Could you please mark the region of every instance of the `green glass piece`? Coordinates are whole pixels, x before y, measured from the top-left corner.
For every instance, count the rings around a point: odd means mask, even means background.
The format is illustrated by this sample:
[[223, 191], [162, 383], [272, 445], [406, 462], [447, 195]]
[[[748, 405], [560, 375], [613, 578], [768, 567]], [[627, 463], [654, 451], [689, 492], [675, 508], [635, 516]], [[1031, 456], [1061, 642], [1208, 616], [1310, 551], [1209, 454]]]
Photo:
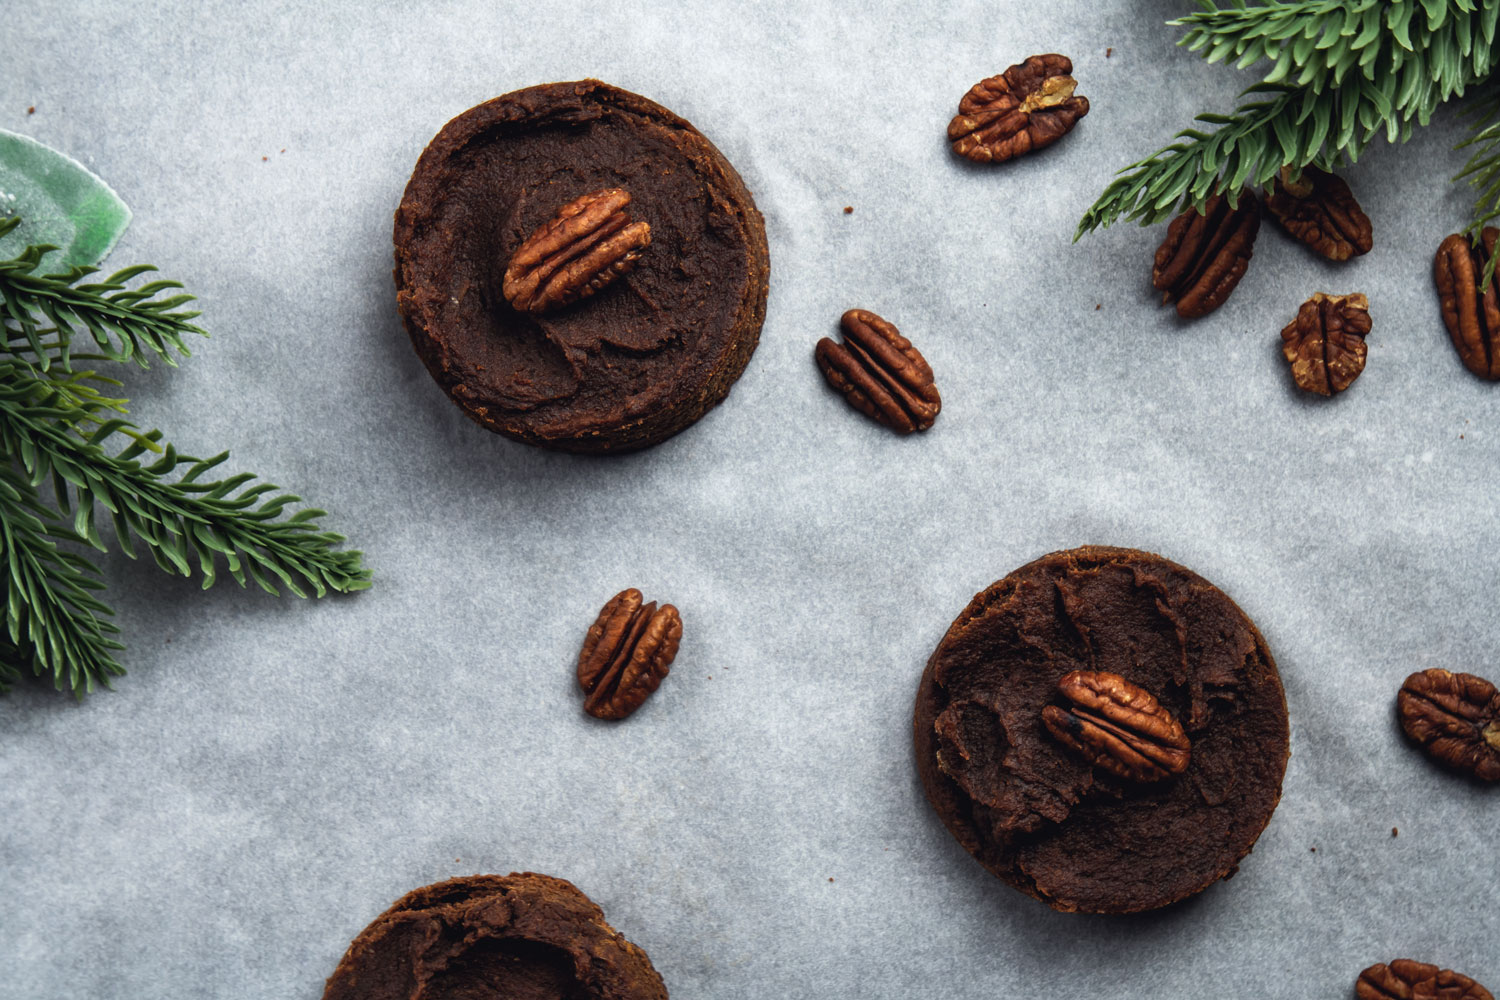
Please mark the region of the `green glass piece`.
[[131, 211], [107, 184], [77, 161], [30, 138], [0, 129], [0, 217], [21, 216], [22, 224], [0, 240], [0, 260], [16, 256], [29, 244], [54, 244], [62, 251], [48, 255], [43, 262], [47, 272], [61, 271], [75, 265], [96, 265], [108, 254], [131, 221]]

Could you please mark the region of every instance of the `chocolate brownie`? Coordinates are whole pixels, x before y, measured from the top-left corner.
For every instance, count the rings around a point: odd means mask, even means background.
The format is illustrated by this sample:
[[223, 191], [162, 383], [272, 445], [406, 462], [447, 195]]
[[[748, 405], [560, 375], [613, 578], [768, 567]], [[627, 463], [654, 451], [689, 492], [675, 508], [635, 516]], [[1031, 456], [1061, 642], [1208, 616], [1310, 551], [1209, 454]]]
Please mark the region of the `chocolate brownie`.
[[919, 769], [929, 800], [953, 836], [992, 873], [1019, 890], [1065, 912], [1128, 913], [1166, 906], [1233, 874], [1277, 806], [1288, 755], [1288, 714], [1276, 665], [1260, 633], [1233, 601], [1195, 573], [1155, 555], [1123, 548], [1085, 547], [1047, 555], [1015, 571], [976, 596], [948, 630], [921, 676], [913, 727]]
[[[641, 96], [592, 80], [536, 86], [501, 96], [468, 110], [445, 125], [420, 156], [394, 220], [395, 274], [398, 308], [414, 347], [436, 381], [471, 418], [488, 429], [535, 445], [577, 452], [622, 452], [650, 446], [686, 428], [724, 398], [749, 361], [764, 318], [770, 264], [762, 219], [740, 176], [718, 150], [687, 121]], [[628, 192], [630, 218], [648, 223], [651, 237], [628, 272], [593, 294], [550, 312], [519, 312], [502, 293], [504, 272], [517, 248], [568, 204], [588, 194], [614, 189]]]
[[666, 1000], [668, 993], [645, 953], [608, 925], [598, 907], [568, 881], [534, 873], [514, 873], [505, 877], [490, 875], [450, 879], [409, 892], [378, 917], [354, 940], [325, 987], [324, 1000], [466, 1000], [482, 997], [503, 997], [518, 1000]]

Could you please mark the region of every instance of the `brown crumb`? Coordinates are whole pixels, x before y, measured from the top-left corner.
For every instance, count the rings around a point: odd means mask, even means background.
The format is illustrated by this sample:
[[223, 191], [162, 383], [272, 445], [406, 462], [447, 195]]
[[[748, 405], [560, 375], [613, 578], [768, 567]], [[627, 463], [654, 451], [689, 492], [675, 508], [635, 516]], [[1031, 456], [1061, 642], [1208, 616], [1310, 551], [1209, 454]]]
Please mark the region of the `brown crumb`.
[[828, 880], [831, 883], [835, 881], [834, 877], [829, 877]]
[[284, 154], [286, 152], [286, 148], [282, 148], [279, 152]]
[[269, 156], [263, 156], [262, 159], [263, 162], [267, 162], [269, 158], [267, 157]]
[[1102, 303], [1098, 304], [1097, 303], [1094, 310], [1099, 311], [1102, 307]]
[[1112, 47], [1106, 47], [1106, 58], [1111, 58], [1113, 50]]
[[1398, 828], [1392, 826], [1391, 832], [1391, 836], [1394, 838], [1398, 836]]
[[1314, 845], [1313, 847], [1310, 847], [1310, 852], [1315, 853], [1316, 853], [1317, 849]]
[[853, 213], [853, 206], [844, 206], [843, 213], [847, 215]]
[[35, 114], [36, 109], [34, 105], [28, 107], [26, 112], [28, 116]]

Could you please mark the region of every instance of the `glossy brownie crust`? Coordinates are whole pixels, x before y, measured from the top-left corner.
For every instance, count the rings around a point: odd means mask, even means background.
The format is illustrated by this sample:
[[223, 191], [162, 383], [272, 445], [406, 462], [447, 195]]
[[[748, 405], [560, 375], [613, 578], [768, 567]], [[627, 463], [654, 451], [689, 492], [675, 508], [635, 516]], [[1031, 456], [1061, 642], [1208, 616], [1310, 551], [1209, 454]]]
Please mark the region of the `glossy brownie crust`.
[[666, 1000], [668, 993], [644, 952], [607, 925], [599, 908], [568, 881], [531, 873], [514, 873], [509, 876], [471, 876], [437, 883], [409, 892], [378, 917], [352, 943], [326, 987], [323, 1000], [475, 1000], [481, 996], [525, 1000]]
[[[414, 347], [436, 381], [472, 419], [491, 430], [542, 447], [581, 452], [625, 452], [653, 445], [689, 426], [725, 397], [754, 352], [764, 317], [770, 266], [762, 219], [740, 177], [718, 150], [688, 122], [641, 96], [592, 80], [534, 86], [480, 104], [447, 123], [421, 155], [396, 214], [394, 236], [398, 308]], [[612, 186], [630, 191], [630, 217], [651, 224], [651, 241], [634, 271], [591, 298], [541, 316], [517, 313], [501, 294], [501, 277], [512, 252], [563, 205], [584, 194]]]
[[[1259, 632], [1233, 601], [1198, 575], [1161, 557], [1127, 548], [1085, 547], [1048, 555], [1017, 570], [975, 597], [946, 633], [921, 678], [913, 723], [918, 766], [929, 800], [953, 836], [991, 872], [1012, 886], [1062, 911], [1128, 913], [1166, 906], [1231, 875], [1254, 844], [1277, 805], [1289, 751], [1286, 704], [1276, 665]], [[1041, 709], [1059, 701], [1056, 681], [1071, 670], [1113, 671], [1150, 692], [1182, 723], [1192, 744], [1187, 772], [1156, 784], [1135, 784], [1094, 768], [1053, 739], [1041, 722]]]

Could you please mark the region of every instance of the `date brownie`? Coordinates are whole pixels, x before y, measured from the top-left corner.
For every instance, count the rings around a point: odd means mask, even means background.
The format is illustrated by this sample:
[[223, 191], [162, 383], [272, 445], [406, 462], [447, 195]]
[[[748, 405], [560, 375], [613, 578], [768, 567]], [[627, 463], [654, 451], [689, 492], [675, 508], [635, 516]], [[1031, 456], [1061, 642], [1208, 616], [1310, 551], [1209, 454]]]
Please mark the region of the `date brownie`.
[[1048, 555], [1017, 570], [976, 596], [948, 630], [922, 674], [913, 720], [918, 767], [929, 800], [953, 836], [999, 879], [1063, 912], [1128, 913], [1166, 906], [1229, 876], [1252, 847], [1277, 805], [1288, 757], [1288, 721], [1284, 694], [1274, 660], [1255, 626], [1226, 595], [1192, 572], [1156, 555], [1123, 548], [1085, 547]]
[[[414, 347], [435, 380], [469, 417], [490, 430], [542, 447], [579, 452], [623, 452], [651, 446], [688, 427], [727, 395], [757, 346], [768, 290], [769, 261], [763, 221], [742, 179], [720, 152], [686, 120], [640, 96], [594, 80], [536, 86], [501, 96], [471, 109], [446, 124], [420, 156], [394, 220], [397, 306]], [[561, 283], [537, 290], [539, 258], [541, 267]], [[569, 220], [583, 232], [542, 231]]]

